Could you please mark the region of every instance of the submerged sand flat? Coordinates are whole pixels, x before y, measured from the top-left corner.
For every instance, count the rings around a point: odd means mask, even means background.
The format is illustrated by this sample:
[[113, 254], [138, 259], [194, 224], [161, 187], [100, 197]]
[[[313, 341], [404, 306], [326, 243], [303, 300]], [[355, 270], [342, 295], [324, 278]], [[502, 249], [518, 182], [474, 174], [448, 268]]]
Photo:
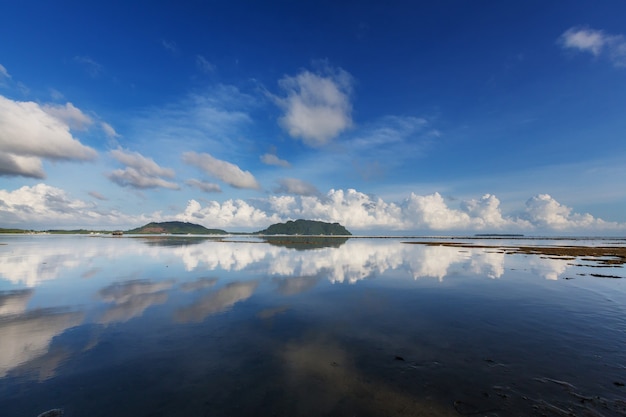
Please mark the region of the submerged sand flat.
[[404, 242], [410, 244], [419, 244], [431, 246], [443, 246], [461, 248], [476, 248], [496, 250], [510, 254], [520, 254], [541, 255], [553, 257], [564, 257], [573, 259], [583, 257], [587, 260], [609, 265], [621, 265], [626, 264], [626, 247], [616, 246], [533, 246], [522, 245], [518, 246], [504, 245], [489, 245], [469, 243], [432, 241], [424, 242]]

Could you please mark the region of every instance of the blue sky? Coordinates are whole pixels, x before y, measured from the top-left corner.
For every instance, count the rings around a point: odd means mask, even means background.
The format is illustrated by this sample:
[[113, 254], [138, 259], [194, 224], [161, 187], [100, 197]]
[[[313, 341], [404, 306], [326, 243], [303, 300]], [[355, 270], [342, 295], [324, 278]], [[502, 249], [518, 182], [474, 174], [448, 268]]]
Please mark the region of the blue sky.
[[625, 234], [626, 226], [626, 5], [622, 2], [457, 2], [218, 2], [24, 1], [3, 3], [0, 18], [0, 202], [0, 227], [78, 227], [127, 228], [151, 221], [182, 220], [233, 231], [262, 229], [278, 221], [301, 218], [340, 222], [355, 233], [410, 233], [521, 232], [531, 234]]

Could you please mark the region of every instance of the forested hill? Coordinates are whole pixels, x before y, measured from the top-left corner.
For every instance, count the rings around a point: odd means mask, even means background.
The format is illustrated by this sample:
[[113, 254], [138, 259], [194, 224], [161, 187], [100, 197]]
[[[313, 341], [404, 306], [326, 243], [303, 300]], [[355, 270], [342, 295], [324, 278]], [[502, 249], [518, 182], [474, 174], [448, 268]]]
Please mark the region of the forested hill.
[[270, 235], [345, 235], [352, 235], [346, 228], [338, 223], [329, 223], [318, 221], [300, 219], [295, 221], [288, 221], [285, 223], [280, 223], [274, 224], [264, 230], [257, 232], [257, 234]]
[[218, 229], [207, 229], [206, 227], [192, 223], [176, 221], [171, 221], [169, 222], [152, 222], [138, 228], [126, 231], [129, 234], [159, 234], [163, 233], [176, 234], [227, 234], [226, 231]]

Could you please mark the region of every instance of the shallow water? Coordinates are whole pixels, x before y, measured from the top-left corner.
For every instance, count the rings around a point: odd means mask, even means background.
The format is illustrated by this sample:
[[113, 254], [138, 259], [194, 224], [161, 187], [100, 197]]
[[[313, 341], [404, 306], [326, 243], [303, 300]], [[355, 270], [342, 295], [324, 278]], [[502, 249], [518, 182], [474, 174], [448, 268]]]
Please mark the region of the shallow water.
[[[405, 243], [408, 239], [305, 239], [295, 242], [282, 239], [237, 238], [38, 236], [0, 236], [0, 315], [0, 416], [29, 417], [52, 408], [63, 408], [67, 417], [98, 416], [214, 416], [265, 415], [288, 416], [350, 415], [441, 416], [476, 415], [499, 416], [626, 415], [626, 278], [624, 265], [608, 265], [588, 260], [505, 253], [493, 248], [452, 247]], [[490, 241], [489, 245], [553, 244], [624, 245], [624, 241], [527, 241], [518, 239]], [[621, 278], [597, 278], [598, 273]]]

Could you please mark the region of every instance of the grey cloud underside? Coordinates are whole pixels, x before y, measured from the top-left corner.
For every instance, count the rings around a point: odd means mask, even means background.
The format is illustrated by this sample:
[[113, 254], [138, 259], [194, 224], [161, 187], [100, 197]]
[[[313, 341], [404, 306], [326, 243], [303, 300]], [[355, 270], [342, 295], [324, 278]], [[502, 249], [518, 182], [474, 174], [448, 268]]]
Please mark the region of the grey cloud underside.
[[107, 175], [110, 180], [121, 186], [128, 186], [139, 189], [159, 188], [160, 187], [175, 190], [179, 190], [180, 186], [175, 183], [167, 181], [157, 177], [147, 176], [133, 168], [127, 168], [123, 170], [119, 169], [112, 172]]
[[220, 186], [217, 184], [203, 181], [195, 179], [190, 179], [185, 181], [186, 184], [207, 193], [220, 192], [222, 191]]
[[199, 168], [207, 174], [224, 182], [236, 188], [249, 189], [259, 189], [260, 185], [252, 174], [248, 171], [243, 171], [236, 165], [226, 161], [220, 160], [207, 153], [185, 152], [182, 158], [184, 163]]
[[287, 194], [292, 194], [306, 196], [312, 196], [321, 195], [320, 191], [313, 185], [305, 181], [293, 178], [285, 178], [278, 180], [279, 186], [275, 189], [275, 193], [280, 194], [284, 193]]
[[42, 163], [40, 159], [32, 157], [25, 157], [8, 154], [0, 154], [0, 176], [20, 176], [38, 179], [43, 179], [47, 177], [43, 169]]
[[110, 152], [113, 157], [126, 166], [126, 169], [118, 169], [106, 175], [110, 180], [121, 186], [128, 186], [140, 189], [156, 188], [160, 187], [175, 190], [180, 190], [180, 185], [166, 180], [160, 177], [172, 178], [176, 175], [172, 169], [160, 167], [155, 161], [138, 153], [129, 152], [118, 149]]

